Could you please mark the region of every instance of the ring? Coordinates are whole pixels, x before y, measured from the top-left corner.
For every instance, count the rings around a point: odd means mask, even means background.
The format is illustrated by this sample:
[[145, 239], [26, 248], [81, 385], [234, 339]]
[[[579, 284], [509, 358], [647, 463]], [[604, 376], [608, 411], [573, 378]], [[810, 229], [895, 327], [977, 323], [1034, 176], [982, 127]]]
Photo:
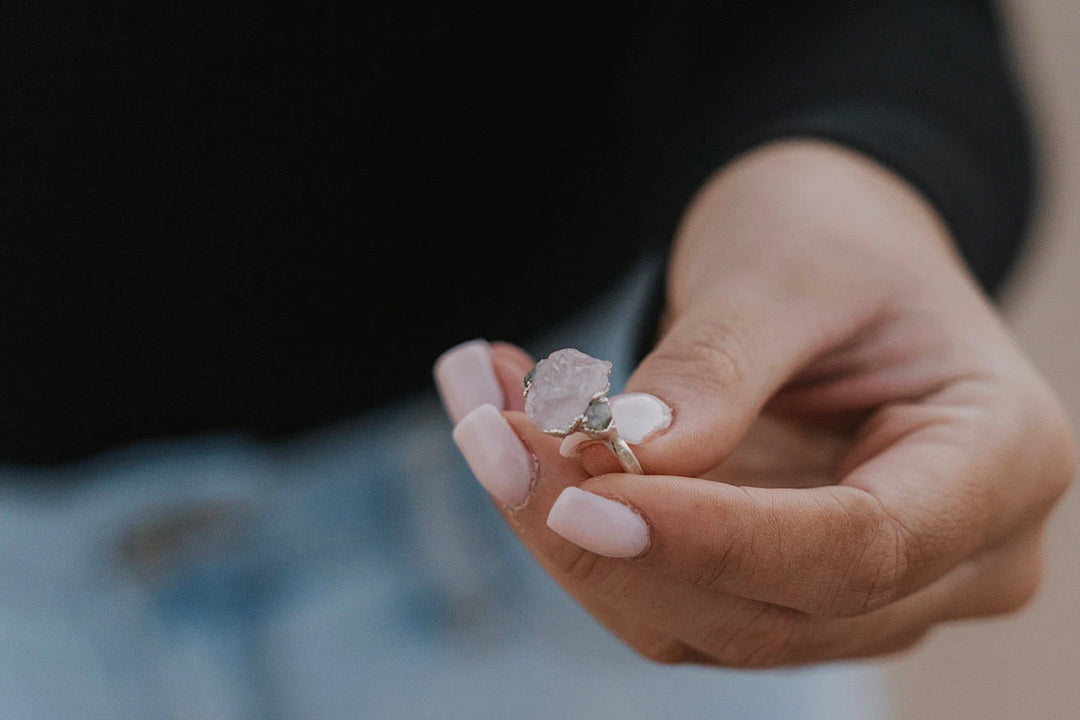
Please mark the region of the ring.
[[575, 432], [582, 432], [591, 438], [602, 442], [610, 449], [626, 472], [643, 475], [641, 466], [628, 444], [619, 436], [607, 396], [612, 363], [591, 357], [575, 349], [556, 350], [538, 363], [524, 376], [525, 413], [543, 433], [557, 437], [565, 437]]

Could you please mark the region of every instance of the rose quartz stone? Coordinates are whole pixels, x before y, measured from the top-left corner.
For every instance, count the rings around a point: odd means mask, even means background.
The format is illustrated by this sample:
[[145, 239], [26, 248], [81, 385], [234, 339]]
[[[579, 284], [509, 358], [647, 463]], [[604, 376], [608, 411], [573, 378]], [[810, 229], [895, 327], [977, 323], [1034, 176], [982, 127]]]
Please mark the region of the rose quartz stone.
[[526, 396], [525, 413], [541, 431], [553, 433], [570, 433], [578, 418], [582, 416], [591, 401], [607, 392], [609, 388], [609, 376], [612, 366], [610, 362], [593, 358], [575, 349], [565, 349], [556, 351], [538, 363], [533, 372], [532, 384]]

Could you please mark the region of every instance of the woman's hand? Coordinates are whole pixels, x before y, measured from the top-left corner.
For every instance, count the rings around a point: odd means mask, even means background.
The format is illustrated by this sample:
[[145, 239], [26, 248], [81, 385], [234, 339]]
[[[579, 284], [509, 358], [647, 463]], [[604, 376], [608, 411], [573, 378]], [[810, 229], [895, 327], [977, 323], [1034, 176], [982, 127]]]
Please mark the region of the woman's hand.
[[[443, 358], [435, 373], [457, 427], [454, 434], [473, 470], [498, 501], [509, 523], [551, 575], [607, 626], [644, 656], [664, 662], [688, 661], [745, 667], [803, 663], [892, 652], [916, 642], [935, 622], [1016, 610], [1032, 596], [1040, 579], [1041, 531], [1050, 509], [1072, 479], [1075, 461], [1070, 429], [1055, 397], [1019, 351], [962, 264], [933, 209], [901, 179], [853, 152], [815, 141], [784, 141], [750, 152], [718, 173], [689, 207], [674, 245], [661, 341], [634, 372], [625, 392], [648, 393], [669, 406], [673, 420], [634, 448], [647, 476], [624, 475], [606, 448], [585, 444], [563, 458], [558, 440], [540, 434], [521, 413], [520, 380], [533, 362], [515, 347], [472, 344]], [[660, 414], [662, 403], [644, 403], [634, 412]]]

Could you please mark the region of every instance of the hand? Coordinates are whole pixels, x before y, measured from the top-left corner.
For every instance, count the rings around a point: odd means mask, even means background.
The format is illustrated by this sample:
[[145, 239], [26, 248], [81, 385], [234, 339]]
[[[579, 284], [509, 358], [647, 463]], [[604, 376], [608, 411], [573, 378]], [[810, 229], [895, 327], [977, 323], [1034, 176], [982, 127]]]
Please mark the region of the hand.
[[605, 447], [583, 445], [575, 459], [559, 455], [559, 441], [539, 433], [521, 413], [520, 380], [533, 361], [511, 345], [472, 344], [442, 361], [436, 375], [455, 420], [478, 405], [457, 427], [454, 435], [479, 479], [491, 490], [511, 526], [552, 576], [604, 624], [644, 656], [663, 662], [687, 661], [743, 667], [772, 666], [880, 654], [908, 647], [940, 621], [1012, 611], [1031, 598], [1039, 582], [1042, 525], [1076, 469], [1071, 433], [1058, 402], [1013, 343], [995, 312], [972, 282], [933, 209], [901, 179], [853, 152], [820, 142], [785, 141], [749, 153], [720, 171], [689, 206], [673, 248], [661, 341], [634, 372], [625, 391], [649, 393], [670, 406], [674, 420], [634, 449], [648, 475], [623, 475]]

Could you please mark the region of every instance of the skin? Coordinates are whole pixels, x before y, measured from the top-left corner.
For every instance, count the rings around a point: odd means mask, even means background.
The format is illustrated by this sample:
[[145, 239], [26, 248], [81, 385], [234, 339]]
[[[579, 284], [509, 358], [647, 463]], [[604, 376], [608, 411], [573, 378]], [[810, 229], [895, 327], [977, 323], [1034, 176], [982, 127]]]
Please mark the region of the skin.
[[[689, 205], [673, 246], [662, 338], [633, 374], [626, 391], [650, 392], [671, 405], [675, 418], [668, 429], [635, 449], [647, 475], [624, 475], [605, 448], [587, 446], [576, 460], [559, 456], [559, 441], [536, 432], [521, 412], [520, 379], [534, 361], [512, 345], [496, 344], [493, 363], [511, 405], [505, 416], [539, 462], [535, 490], [524, 508], [503, 510], [506, 520], [549, 573], [601, 622], [642, 655], [655, 661], [762, 667], [877, 655], [909, 647], [938, 622], [1015, 611], [1032, 597], [1040, 580], [1044, 521], [1076, 471], [1072, 433], [1057, 399], [1022, 354], [957, 255], [948, 231], [929, 204], [902, 179], [856, 153], [819, 141], [783, 141], [747, 153], [718, 172]], [[642, 515], [650, 525], [651, 546], [637, 559], [606, 558], [581, 549], [546, 528], [547, 513], [561, 490], [571, 485], [621, 501]]]

